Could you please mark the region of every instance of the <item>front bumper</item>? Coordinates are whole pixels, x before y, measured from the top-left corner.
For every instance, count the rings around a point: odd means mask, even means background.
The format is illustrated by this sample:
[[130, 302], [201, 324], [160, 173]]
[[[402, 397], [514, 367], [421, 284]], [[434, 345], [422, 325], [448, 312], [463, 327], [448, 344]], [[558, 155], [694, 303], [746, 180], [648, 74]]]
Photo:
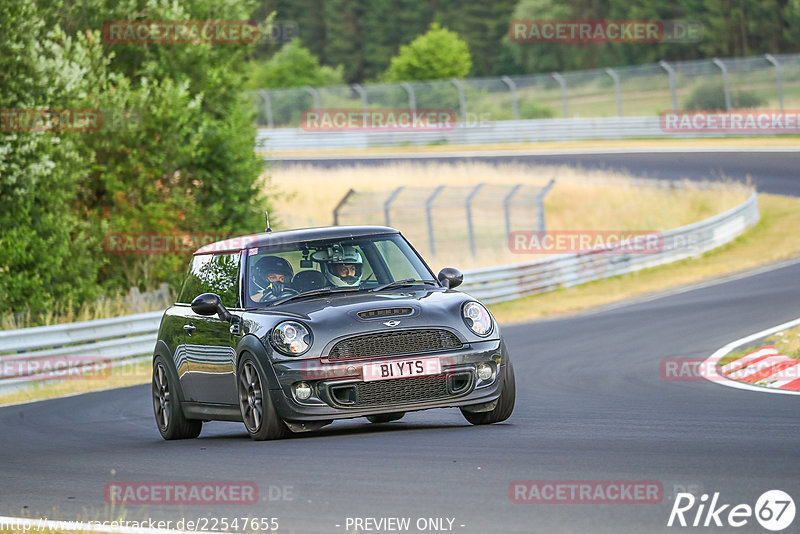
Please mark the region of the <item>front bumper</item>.
[[[416, 411], [433, 408], [454, 407], [486, 403], [496, 400], [502, 392], [503, 384], [501, 369], [509, 359], [501, 340], [472, 343], [457, 350], [365, 360], [330, 363], [317, 359], [274, 362], [273, 367], [280, 387], [271, 391], [273, 402], [281, 418], [289, 421], [308, 422], [361, 417], [383, 413]], [[441, 375], [365, 382], [361, 378], [362, 364], [413, 359], [435, 357], [440, 359]], [[296, 400], [291, 387], [301, 381], [311, 385], [314, 393], [307, 401]], [[479, 380], [474, 372], [478, 363], [489, 362], [496, 368], [493, 378], [486, 381]]]

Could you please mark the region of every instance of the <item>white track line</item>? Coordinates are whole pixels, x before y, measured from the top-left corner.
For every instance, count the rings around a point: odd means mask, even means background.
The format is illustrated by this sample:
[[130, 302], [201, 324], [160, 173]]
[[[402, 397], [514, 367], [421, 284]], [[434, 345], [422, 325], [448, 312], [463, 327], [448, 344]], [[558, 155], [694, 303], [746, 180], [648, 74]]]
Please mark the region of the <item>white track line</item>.
[[726, 355], [736, 348], [750, 342], [789, 328], [800, 325], [800, 318], [799, 318], [753, 334], [730, 343], [719, 349], [710, 356], [700, 367], [700, 374], [708, 380], [726, 386], [741, 389], [763, 392], [794, 395], [800, 395], [800, 391], [785, 390], [753, 385], [732, 380], [717, 372], [717, 362]]
[[[0, 516], [0, 528], [9, 528], [14, 532], [41, 532], [45, 533], [49, 531], [58, 532], [72, 532], [76, 531], [95, 532], [114, 534], [214, 534], [220, 531], [206, 531], [202, 532], [182, 530], [172, 530], [143, 527], [119, 526], [114, 527], [104, 525], [99, 522], [60, 521], [54, 520], [23, 518]], [[120, 520], [114, 521], [110, 520], [103, 523], [122, 522], [132, 523], [136, 520]], [[160, 521], [154, 521], [157, 525]], [[166, 520], [160, 522], [166, 523]]]

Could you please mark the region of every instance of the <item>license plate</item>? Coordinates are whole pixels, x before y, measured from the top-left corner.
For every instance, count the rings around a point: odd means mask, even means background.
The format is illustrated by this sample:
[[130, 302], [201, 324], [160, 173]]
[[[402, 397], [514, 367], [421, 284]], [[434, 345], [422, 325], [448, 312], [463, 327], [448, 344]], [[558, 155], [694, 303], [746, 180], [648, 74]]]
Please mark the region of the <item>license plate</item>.
[[368, 364], [363, 366], [363, 381], [372, 381], [404, 378], [420, 376], [437, 375], [441, 373], [441, 366], [439, 358], [424, 358], [420, 359], [415, 359]]

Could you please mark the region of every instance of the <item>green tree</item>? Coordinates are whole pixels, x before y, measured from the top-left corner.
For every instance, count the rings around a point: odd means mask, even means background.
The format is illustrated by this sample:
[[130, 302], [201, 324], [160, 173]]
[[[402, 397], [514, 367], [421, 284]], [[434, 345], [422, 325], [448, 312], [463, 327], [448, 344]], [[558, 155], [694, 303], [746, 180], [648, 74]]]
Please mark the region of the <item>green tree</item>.
[[[3, 113], [3, 129], [0, 133], [0, 229], [0, 312], [27, 310], [35, 313], [63, 309], [69, 302], [80, 303], [97, 295], [96, 275], [105, 258], [96, 252], [97, 242], [83, 208], [75, 202], [81, 183], [87, 177], [88, 169], [84, 162], [86, 151], [81, 145], [81, 133], [49, 131], [39, 132], [14, 131], [11, 115]], [[57, 29], [49, 29], [39, 17], [33, 0], [4, 1], [0, 23], [0, 109], [55, 108], [86, 107], [85, 95], [93, 76], [91, 62], [98, 60], [96, 52], [92, 57], [86, 38], [69, 39]]]
[[319, 61], [308, 49], [304, 47], [298, 38], [283, 46], [280, 51], [268, 61], [257, 63], [252, 61], [250, 75], [246, 86], [251, 89], [274, 88], [281, 88], [330, 85], [343, 83], [342, 70], [341, 66], [335, 69], [327, 66], [320, 66]]
[[207, 232], [217, 234], [251, 232], [261, 227], [266, 200], [255, 185], [264, 165], [252, 150], [255, 133], [253, 105], [244, 98], [241, 66], [252, 45], [171, 45], [109, 44], [102, 41], [100, 28], [109, 20], [247, 20], [255, 3], [238, 0], [200, 0], [184, 5], [166, 0], [87, 0], [79, 4], [60, 0], [37, 5], [33, 0], [1, 0], [6, 14], [0, 23], [0, 108], [93, 108], [101, 110], [105, 121], [100, 132], [3, 133], [0, 145], [0, 215], [4, 230], [0, 242], [5, 250], [14, 250], [0, 261], [0, 310], [20, 309], [29, 303], [42, 312], [55, 301], [79, 304], [93, 297], [100, 288], [111, 291], [137, 285], [145, 289], [162, 281], [178, 282], [187, 258], [176, 256], [120, 256], [106, 253], [101, 244], [107, 234], [130, 232], [164, 233]]
[[438, 23], [432, 23], [428, 31], [408, 45], [401, 47], [399, 54], [392, 59], [385, 78], [389, 81], [427, 80], [464, 77], [469, 72], [472, 62], [467, 44], [455, 33], [445, 28], [440, 27]]
[[470, 74], [476, 76], [508, 75], [509, 71], [504, 69], [503, 59], [502, 38], [508, 31], [509, 21], [516, 5], [517, 0], [496, 0], [489, 2], [482, 0], [442, 0], [434, 19], [462, 36], [469, 48], [473, 62]]

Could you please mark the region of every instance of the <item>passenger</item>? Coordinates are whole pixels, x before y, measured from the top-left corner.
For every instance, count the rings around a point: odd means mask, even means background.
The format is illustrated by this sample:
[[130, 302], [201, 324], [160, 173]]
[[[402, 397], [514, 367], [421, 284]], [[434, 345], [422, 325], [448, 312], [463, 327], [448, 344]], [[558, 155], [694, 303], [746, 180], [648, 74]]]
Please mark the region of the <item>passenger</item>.
[[363, 263], [361, 254], [352, 246], [336, 244], [324, 250], [318, 251], [312, 255], [312, 259], [321, 263], [322, 271], [329, 283], [335, 287], [356, 287], [360, 285], [362, 273]]

